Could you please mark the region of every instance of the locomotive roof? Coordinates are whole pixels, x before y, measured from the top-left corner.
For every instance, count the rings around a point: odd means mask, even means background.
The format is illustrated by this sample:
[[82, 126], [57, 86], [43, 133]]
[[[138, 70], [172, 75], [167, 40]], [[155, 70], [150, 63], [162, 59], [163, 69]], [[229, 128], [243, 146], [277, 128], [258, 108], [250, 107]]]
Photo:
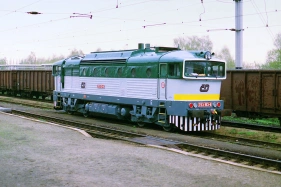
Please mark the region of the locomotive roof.
[[54, 65], [61, 65], [65, 62], [64, 66], [76, 66], [82, 64], [93, 64], [114, 63], [120, 63], [118, 64], [129, 63], [156, 62], [163, 62], [167, 63], [172, 62], [181, 62], [184, 60], [189, 60], [204, 59], [205, 52], [197, 51], [190, 51], [182, 50], [178, 48], [166, 47], [152, 47], [146, 44], [146, 47], [142, 46], [137, 49], [126, 50], [114, 51], [107, 51], [93, 52], [84, 56], [84, 57], [79, 56], [71, 57], [67, 59], [56, 62]]
[[131, 63], [152, 62], [173, 62], [177, 61], [181, 62], [186, 59], [197, 59], [204, 58], [203, 56], [197, 55], [202, 51], [189, 51], [181, 50], [177, 48], [173, 48], [157, 47], [159, 48], [154, 48], [138, 49], [134, 50], [118, 51], [95, 52], [94, 52], [85, 56], [81, 61], [83, 63], [111, 63], [109, 62], [116, 63]]

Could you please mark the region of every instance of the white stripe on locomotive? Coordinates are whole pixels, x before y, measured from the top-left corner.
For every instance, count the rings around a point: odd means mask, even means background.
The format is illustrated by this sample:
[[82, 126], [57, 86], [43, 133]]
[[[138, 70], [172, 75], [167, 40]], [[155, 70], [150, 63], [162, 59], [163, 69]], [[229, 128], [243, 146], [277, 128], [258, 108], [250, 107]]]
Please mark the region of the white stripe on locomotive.
[[[173, 124], [177, 127], [184, 131], [199, 131], [210, 130], [214, 130], [219, 129], [220, 125], [218, 125], [219, 121], [219, 120], [212, 121], [212, 119], [210, 116], [209, 118], [205, 123], [201, 123], [200, 118], [191, 117], [190, 116], [188, 120], [188, 117], [171, 115], [169, 117], [169, 123]], [[211, 123], [213, 122], [214, 124]]]

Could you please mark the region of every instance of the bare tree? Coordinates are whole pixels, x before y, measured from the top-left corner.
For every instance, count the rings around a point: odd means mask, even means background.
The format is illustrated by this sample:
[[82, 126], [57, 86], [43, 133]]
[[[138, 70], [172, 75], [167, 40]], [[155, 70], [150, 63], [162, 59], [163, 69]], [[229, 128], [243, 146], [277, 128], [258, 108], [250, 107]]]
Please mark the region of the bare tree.
[[186, 37], [179, 37], [174, 39], [174, 46], [179, 47], [184, 50], [207, 50], [212, 51], [213, 45], [212, 41], [210, 40], [209, 36], [204, 36], [200, 37], [196, 36], [188, 36]]
[[228, 47], [224, 46], [220, 52], [216, 56], [221, 59], [225, 60], [226, 62], [227, 69], [234, 69], [235, 67], [235, 63], [233, 58], [230, 53], [230, 49], [229, 51]]
[[78, 50], [74, 48], [74, 50], [73, 48], [69, 55], [70, 56], [84, 56], [84, 54], [82, 50]]
[[0, 60], [0, 64], [3, 65], [7, 64], [7, 62], [6, 58], [1, 58]]
[[27, 57], [26, 59], [21, 60], [21, 64], [36, 64], [36, 56], [34, 52], [31, 52]]

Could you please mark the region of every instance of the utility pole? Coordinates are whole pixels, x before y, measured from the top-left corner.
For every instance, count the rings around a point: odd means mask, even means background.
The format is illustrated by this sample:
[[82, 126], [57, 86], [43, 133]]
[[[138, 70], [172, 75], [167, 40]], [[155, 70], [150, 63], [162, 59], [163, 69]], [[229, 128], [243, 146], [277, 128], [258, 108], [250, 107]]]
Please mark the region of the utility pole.
[[236, 69], [242, 69], [243, 57], [243, 20], [243, 0], [232, 0], [235, 1], [235, 63]]

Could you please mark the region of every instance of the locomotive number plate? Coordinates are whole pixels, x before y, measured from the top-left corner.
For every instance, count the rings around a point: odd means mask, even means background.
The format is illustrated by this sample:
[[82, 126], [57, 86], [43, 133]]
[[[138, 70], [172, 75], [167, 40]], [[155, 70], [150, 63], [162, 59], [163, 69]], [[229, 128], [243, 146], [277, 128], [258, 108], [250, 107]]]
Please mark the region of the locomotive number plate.
[[210, 102], [199, 102], [198, 105], [198, 107], [211, 107], [212, 105], [212, 103]]
[[105, 89], [105, 85], [101, 84], [98, 84], [97, 87], [99, 89]]

